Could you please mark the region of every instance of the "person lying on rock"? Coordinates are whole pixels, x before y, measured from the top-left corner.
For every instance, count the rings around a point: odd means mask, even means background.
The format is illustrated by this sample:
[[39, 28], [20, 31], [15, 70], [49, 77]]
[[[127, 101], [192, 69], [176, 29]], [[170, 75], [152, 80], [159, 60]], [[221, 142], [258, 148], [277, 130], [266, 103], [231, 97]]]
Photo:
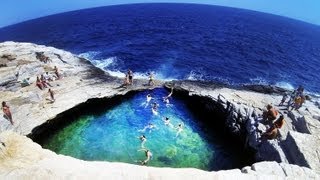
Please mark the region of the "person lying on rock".
[[277, 117], [278, 116], [278, 112], [274, 107], [273, 109], [272, 105], [268, 104], [267, 107], [267, 111], [264, 111], [263, 114], [263, 119], [268, 121], [270, 122], [274, 121]]
[[12, 120], [12, 115], [9, 107], [5, 101], [3, 101], [2, 104], [2, 109], [5, 116], [10, 122], [13, 126], [14, 125], [13, 118]]

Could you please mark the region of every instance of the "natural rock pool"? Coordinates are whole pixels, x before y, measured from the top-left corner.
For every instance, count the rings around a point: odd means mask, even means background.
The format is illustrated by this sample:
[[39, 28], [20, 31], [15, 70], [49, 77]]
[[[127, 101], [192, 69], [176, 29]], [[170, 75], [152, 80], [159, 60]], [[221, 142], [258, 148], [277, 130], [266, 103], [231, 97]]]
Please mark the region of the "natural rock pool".
[[[42, 146], [59, 154], [62, 154], [85, 160], [92, 160], [118, 162], [123, 162], [135, 164], [139, 164], [146, 159], [145, 152], [140, 150], [144, 148], [150, 150], [153, 156], [146, 166], [169, 167], [192, 167], [207, 170], [214, 170], [229, 169], [242, 166], [243, 162], [239, 156], [239, 148], [230, 147], [227, 139], [209, 129], [205, 124], [194, 115], [187, 106], [186, 101], [174, 95], [170, 99], [169, 105], [163, 102], [163, 97], [170, 93], [161, 87], [157, 89], [144, 91], [135, 93], [129, 97], [124, 97], [115, 105], [103, 107], [96, 107], [97, 111], [92, 112], [90, 116], [88, 113], [83, 112], [78, 115], [63, 117], [66, 118], [76, 118], [57, 131], [53, 131], [46, 138], [41, 140]], [[152, 110], [152, 104], [155, 102], [159, 105], [157, 115]], [[183, 124], [183, 129], [179, 134], [177, 127], [179, 123]], [[152, 99], [148, 105], [146, 95], [151, 93]], [[143, 135], [147, 138], [146, 142], [143, 144], [139, 137]], [[164, 121], [165, 116], [170, 118], [170, 124], [166, 125]], [[149, 123], [153, 124], [156, 128], [147, 128]], [[90, 109], [95, 109], [95, 105], [90, 105]]]

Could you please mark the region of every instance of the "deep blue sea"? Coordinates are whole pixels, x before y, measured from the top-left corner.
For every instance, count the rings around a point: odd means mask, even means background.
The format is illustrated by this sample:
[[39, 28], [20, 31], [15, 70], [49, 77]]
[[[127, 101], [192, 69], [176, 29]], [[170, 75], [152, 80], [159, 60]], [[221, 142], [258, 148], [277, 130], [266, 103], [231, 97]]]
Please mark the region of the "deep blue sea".
[[314, 25], [283, 17], [246, 10], [206, 5], [184, 4], [133, 4], [96, 8], [76, 11], [49, 16], [21, 23], [0, 29], [0, 41], [11, 41], [30, 42], [52, 46], [73, 52], [89, 59], [97, 66], [104, 69], [114, 75], [122, 76], [130, 67], [134, 72], [136, 77], [146, 76], [148, 72], [154, 71], [158, 79], [188, 79], [193, 80], [216, 81], [234, 85], [249, 84], [269, 84], [292, 89], [302, 84], [308, 92], [320, 93], [320, 65], [320, 26]]

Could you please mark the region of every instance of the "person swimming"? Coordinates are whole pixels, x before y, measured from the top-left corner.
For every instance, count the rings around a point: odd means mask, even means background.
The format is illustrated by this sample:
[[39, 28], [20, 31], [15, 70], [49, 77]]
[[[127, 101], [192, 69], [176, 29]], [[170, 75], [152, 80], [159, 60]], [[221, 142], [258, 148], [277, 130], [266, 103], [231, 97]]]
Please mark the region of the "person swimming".
[[138, 137], [141, 141], [141, 148], [145, 148], [144, 145], [147, 140], [146, 136], [144, 135], [142, 135]]
[[149, 123], [149, 124], [142, 129], [143, 130], [137, 130], [140, 132], [144, 132], [148, 129], [149, 129], [149, 133], [150, 132], [157, 127], [155, 126], [157, 125], [155, 125], [151, 123]]
[[174, 127], [173, 126], [171, 123], [169, 118], [167, 117], [166, 116], [163, 120], [165, 125], [170, 127]]
[[148, 99], [146, 101], [149, 103], [150, 102], [152, 98], [151, 94], [147, 94], [146, 98]]
[[176, 128], [177, 130], [176, 137], [180, 136], [179, 135], [183, 130], [183, 124], [181, 123], [180, 122]]
[[154, 102], [152, 106], [152, 112], [154, 115], [158, 115], [158, 104]]
[[137, 151], [144, 151], [145, 153], [146, 159], [142, 161], [140, 161], [142, 165], [146, 165], [149, 161], [150, 160], [152, 159], [153, 155], [151, 151], [147, 149], [143, 148]]

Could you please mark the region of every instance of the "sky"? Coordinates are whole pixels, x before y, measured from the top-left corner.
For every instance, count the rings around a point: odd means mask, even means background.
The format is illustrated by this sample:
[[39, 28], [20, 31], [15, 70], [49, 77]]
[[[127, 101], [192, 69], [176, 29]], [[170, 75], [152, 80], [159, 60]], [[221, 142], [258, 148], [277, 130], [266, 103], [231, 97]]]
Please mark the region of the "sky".
[[207, 4], [224, 6], [233, 7], [252, 10], [274, 14], [288, 17], [300, 20], [314, 24], [320, 25], [320, 0], [0, 0], [1, 9], [0, 14], [0, 27], [4, 27], [13, 24], [40, 17], [75, 10], [96, 7], [120, 4], [141, 3], [167, 2]]

